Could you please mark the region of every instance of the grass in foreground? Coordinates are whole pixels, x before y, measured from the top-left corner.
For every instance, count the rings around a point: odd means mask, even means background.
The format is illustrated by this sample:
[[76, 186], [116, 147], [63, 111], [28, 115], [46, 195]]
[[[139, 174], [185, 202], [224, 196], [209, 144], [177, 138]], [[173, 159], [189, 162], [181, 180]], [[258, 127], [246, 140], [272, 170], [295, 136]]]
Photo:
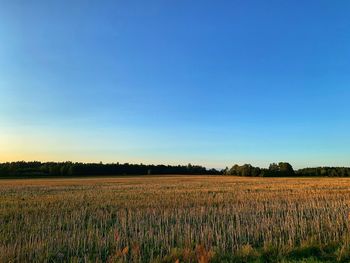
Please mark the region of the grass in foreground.
[[0, 262], [7, 262], [187, 262], [348, 262], [350, 258], [349, 231], [350, 179], [306, 178], [248, 178], [208, 176], [171, 176], [169, 177], [152, 177], [63, 179], [0, 180]]

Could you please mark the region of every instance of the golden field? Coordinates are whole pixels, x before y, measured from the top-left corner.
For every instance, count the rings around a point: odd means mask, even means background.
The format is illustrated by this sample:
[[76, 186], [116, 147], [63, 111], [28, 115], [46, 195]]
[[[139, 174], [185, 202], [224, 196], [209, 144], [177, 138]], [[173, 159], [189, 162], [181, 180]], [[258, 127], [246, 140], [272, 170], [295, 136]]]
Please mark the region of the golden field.
[[340, 261], [347, 262], [350, 258], [349, 245], [350, 179], [344, 178], [251, 178], [220, 176], [153, 176], [65, 179], [0, 179], [0, 262], [269, 262], [297, 262]]

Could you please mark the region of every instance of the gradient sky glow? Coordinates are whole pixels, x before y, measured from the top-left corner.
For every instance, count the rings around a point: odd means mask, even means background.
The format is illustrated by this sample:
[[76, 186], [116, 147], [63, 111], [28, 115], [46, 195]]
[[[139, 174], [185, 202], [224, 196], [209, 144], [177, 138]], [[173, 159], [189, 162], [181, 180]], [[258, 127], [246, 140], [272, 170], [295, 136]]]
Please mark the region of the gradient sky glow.
[[295, 167], [326, 165], [333, 166], [350, 166], [350, 0], [331, 1], [317, 0], [298, 1], [292, 0], [244, 1], [171, 1], [94, 1], [0, 0], [0, 162], [16, 160], [90, 161], [182, 164], [193, 163], [219, 168], [238, 163], [248, 163], [265, 167], [271, 162], [288, 161]]

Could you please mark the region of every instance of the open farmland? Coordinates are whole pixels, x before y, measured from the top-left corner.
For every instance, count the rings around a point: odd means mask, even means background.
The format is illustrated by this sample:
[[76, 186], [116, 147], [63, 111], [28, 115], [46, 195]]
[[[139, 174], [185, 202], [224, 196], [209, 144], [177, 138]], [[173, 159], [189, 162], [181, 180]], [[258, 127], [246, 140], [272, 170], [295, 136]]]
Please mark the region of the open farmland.
[[0, 180], [0, 262], [161, 262], [263, 262], [274, 261], [295, 262], [299, 260], [330, 261], [348, 261], [350, 254], [349, 240], [350, 178], [255, 178], [212, 176], [142, 176], [136, 177], [89, 178], [75, 179], [40, 179]]

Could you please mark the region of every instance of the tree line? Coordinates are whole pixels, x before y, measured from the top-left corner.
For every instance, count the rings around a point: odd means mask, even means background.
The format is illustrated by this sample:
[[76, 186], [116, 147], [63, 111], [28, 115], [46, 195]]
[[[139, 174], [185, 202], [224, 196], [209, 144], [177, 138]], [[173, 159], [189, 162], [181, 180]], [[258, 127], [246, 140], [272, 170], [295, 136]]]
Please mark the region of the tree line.
[[176, 174], [187, 175], [191, 174], [198, 175], [214, 174], [215, 175], [222, 174], [222, 172], [215, 169], [207, 169], [204, 167], [197, 165], [187, 164], [189, 165], [155, 165], [120, 163], [105, 164], [101, 162], [100, 163], [58, 162], [27, 162], [22, 161], [18, 162], [14, 162], [0, 163], [0, 177], [31, 177], [35, 176], [39, 177], [54, 176], [86, 176], [109, 175], [129, 175]]
[[305, 168], [297, 170], [293, 169], [292, 165], [286, 162], [273, 163], [267, 168], [255, 167], [249, 164], [239, 165], [233, 165], [232, 167], [221, 170], [213, 169], [208, 169], [202, 166], [189, 164], [187, 165], [155, 165], [120, 163], [114, 163], [106, 164], [102, 163], [60, 162], [37, 162], [39, 161], [27, 162], [22, 161], [18, 162], [14, 162], [0, 163], [0, 177], [24, 177], [77, 176], [119, 175], [159, 175], [166, 174], [197, 175], [219, 175], [257, 177], [290, 177], [294, 176], [307, 177], [350, 177], [350, 168], [344, 167], [325, 167]]
[[269, 168], [263, 168], [255, 167], [249, 164], [239, 165], [235, 165], [230, 168], [223, 169], [223, 174], [226, 175], [258, 177], [290, 177], [294, 176], [303, 177], [350, 177], [350, 167], [323, 167], [305, 168], [297, 170], [292, 169], [294, 168], [288, 162], [271, 163]]
[[281, 162], [277, 164], [275, 163], [270, 164], [269, 168], [268, 169], [264, 168], [255, 167], [249, 164], [239, 165], [236, 164], [229, 169], [227, 167], [224, 171], [223, 174], [228, 175], [258, 177], [284, 177], [295, 176], [296, 174], [293, 168], [289, 163], [285, 162]]

